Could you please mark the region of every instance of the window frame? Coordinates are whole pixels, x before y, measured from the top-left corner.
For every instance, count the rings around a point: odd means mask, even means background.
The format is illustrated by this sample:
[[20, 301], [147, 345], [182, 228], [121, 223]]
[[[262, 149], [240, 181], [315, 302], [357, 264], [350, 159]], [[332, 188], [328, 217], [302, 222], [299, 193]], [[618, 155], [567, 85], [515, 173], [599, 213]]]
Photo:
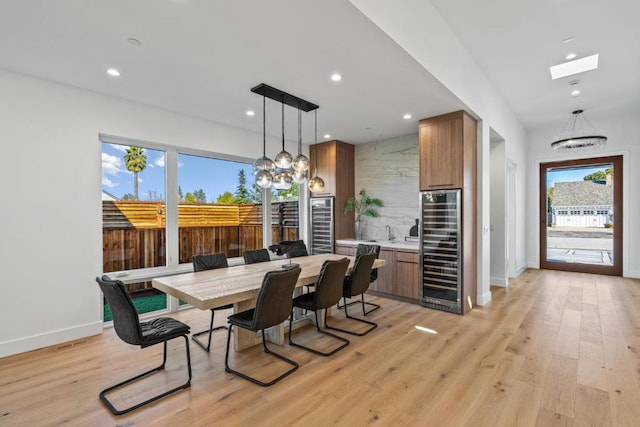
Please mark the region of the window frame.
[[[99, 133], [98, 141], [102, 153], [102, 143], [108, 143], [146, 148], [165, 152], [165, 206], [166, 214], [165, 229], [166, 265], [158, 267], [116, 271], [105, 273], [127, 284], [151, 280], [157, 277], [173, 275], [194, 271], [191, 263], [179, 264], [179, 242], [178, 235], [179, 231], [178, 216], [178, 154], [198, 156], [219, 160], [252, 164], [255, 159], [205, 150], [189, 148]], [[263, 243], [266, 248], [271, 244], [271, 192], [264, 188], [262, 200], [263, 206]], [[154, 312], [172, 312], [178, 309], [178, 299], [169, 296], [167, 303], [167, 310]], [[243, 257], [235, 257], [228, 260], [230, 266], [243, 264]], [[304, 210], [302, 200], [307, 198], [299, 196], [299, 215], [302, 219]], [[299, 232], [302, 233], [304, 227], [300, 227]], [[103, 167], [99, 167], [100, 175]]]

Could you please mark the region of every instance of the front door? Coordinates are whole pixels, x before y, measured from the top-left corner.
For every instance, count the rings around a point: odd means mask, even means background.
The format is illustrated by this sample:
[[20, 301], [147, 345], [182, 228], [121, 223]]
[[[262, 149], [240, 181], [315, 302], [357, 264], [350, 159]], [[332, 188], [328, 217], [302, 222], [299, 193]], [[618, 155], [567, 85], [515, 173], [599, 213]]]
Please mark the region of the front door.
[[596, 158], [544, 163], [540, 165], [540, 268], [622, 276], [622, 156]]

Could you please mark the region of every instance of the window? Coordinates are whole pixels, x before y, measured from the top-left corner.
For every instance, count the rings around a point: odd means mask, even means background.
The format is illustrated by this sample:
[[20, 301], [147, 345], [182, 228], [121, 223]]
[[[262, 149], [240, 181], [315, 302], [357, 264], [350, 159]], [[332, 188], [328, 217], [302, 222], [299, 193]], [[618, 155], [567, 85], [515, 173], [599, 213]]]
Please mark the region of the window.
[[580, 215], [580, 210], [571, 210], [570, 213], [570, 215]]
[[109, 143], [102, 143], [102, 199], [103, 221], [103, 271], [107, 273], [117, 271], [158, 267], [166, 265], [165, 199], [166, 190], [165, 171], [165, 152], [146, 148]]
[[[271, 233], [263, 234], [263, 190], [254, 185], [252, 170], [252, 160], [189, 152], [170, 147], [113, 138], [104, 136], [101, 140], [102, 158], [103, 272], [123, 281], [140, 313], [178, 307], [151, 286], [151, 278], [164, 275], [190, 271], [192, 255], [224, 251], [232, 264], [240, 261], [245, 250], [263, 248], [272, 242], [263, 242], [263, 235], [277, 242], [281, 238], [292, 240], [298, 238], [298, 187], [285, 191], [271, 191], [272, 208], [276, 218]], [[110, 314], [105, 306], [105, 321], [110, 320]]]
[[241, 257], [245, 250], [262, 249], [262, 190], [253, 183], [252, 164], [178, 153], [178, 197], [179, 263], [191, 263], [192, 255], [224, 252], [228, 258]]

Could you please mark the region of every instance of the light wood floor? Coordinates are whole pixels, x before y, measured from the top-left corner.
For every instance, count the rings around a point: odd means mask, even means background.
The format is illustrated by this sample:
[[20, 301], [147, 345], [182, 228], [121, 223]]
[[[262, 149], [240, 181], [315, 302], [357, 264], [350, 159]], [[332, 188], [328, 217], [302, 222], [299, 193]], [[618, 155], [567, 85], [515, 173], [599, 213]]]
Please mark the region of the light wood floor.
[[[142, 350], [122, 343], [111, 329], [99, 336], [0, 360], [0, 426], [79, 425], [83, 426], [150, 425], [286, 426], [290, 425], [321, 426], [374, 424], [388, 426], [572, 426], [639, 426], [640, 418], [640, 280], [560, 272], [528, 270], [507, 289], [493, 288], [493, 303], [460, 316], [390, 300], [368, 297], [384, 306], [371, 316], [380, 327], [366, 337], [351, 337], [351, 346], [326, 359], [287, 345], [278, 349], [301, 364], [299, 370], [271, 388], [262, 388], [224, 372], [225, 332], [217, 333], [211, 355], [192, 344], [193, 374], [192, 387], [128, 415], [114, 418], [98, 400], [98, 391], [159, 362], [161, 345]], [[184, 378], [184, 344], [176, 340], [171, 344], [167, 371], [144, 385], [143, 390], [175, 384]], [[268, 375], [286, 367], [263, 354], [259, 347], [234, 358], [245, 370]], [[209, 313], [193, 309], [175, 315], [199, 330], [207, 325]], [[305, 328], [297, 337], [325, 346], [332, 343], [316, 340], [312, 329]], [[139, 396], [139, 388], [121, 396], [126, 405]], [[415, 325], [433, 329], [437, 334], [418, 331]], [[336, 315], [335, 324], [347, 322]]]

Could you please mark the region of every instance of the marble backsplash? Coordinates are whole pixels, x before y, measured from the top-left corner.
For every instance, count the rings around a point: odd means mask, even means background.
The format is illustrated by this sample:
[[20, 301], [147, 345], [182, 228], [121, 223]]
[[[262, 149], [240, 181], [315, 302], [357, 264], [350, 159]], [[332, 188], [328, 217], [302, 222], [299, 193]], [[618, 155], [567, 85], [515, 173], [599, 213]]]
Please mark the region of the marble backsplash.
[[415, 223], [415, 219], [419, 217], [419, 169], [418, 134], [406, 136], [355, 146], [355, 190], [357, 194], [364, 187], [369, 195], [381, 199], [384, 203], [384, 207], [377, 208], [379, 216], [375, 218], [366, 217], [363, 226], [363, 238], [370, 239], [384, 240], [388, 239], [387, 225], [391, 227], [391, 236], [396, 239], [402, 239], [409, 234], [410, 229]]

